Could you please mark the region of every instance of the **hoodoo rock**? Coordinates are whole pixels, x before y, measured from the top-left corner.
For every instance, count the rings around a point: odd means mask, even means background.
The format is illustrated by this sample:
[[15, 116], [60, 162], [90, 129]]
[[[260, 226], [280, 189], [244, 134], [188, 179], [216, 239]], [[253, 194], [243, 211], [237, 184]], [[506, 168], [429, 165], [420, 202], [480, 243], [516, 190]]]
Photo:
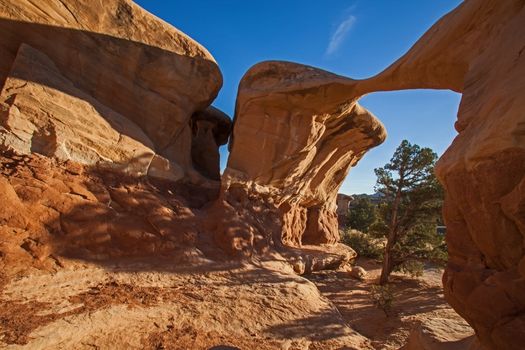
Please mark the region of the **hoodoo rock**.
[[1, 98], [3, 116], [0, 120], [0, 147], [26, 154], [32, 151], [89, 164], [102, 163], [123, 167], [132, 164], [127, 170], [138, 175], [147, 173], [150, 163], [153, 168], [151, 173], [171, 180], [183, 179], [196, 183], [205, 182], [206, 177], [193, 168], [191, 118], [196, 112], [205, 110], [216, 96], [222, 84], [222, 76], [215, 61], [205, 48], [175, 28], [150, 14], [129, 0], [91, 1], [61, 1], [55, 0], [42, 2], [9, 0], [0, 0], [0, 85], [4, 85]]
[[380, 144], [387, 137], [384, 127], [372, 114], [358, 104], [353, 93], [356, 81], [311, 67], [288, 62], [263, 62], [251, 68], [242, 79], [239, 87], [230, 152], [227, 168], [223, 176], [223, 189], [227, 195], [242, 190], [250, 192], [250, 196], [262, 196], [273, 203], [277, 210], [276, 219], [281, 230], [274, 238], [287, 245], [298, 246], [305, 244], [332, 244], [338, 242], [339, 238], [336, 210], [336, 198], [338, 190], [351, 167], [355, 165], [369, 149]]
[[231, 132], [231, 127], [232, 123], [229, 117], [218, 109], [210, 106], [207, 110], [197, 112], [193, 115], [191, 120], [192, 136], [192, 147], [191, 152], [193, 164], [196, 170], [208, 178], [215, 180], [220, 180], [220, 157], [218, 147], [227, 143]]

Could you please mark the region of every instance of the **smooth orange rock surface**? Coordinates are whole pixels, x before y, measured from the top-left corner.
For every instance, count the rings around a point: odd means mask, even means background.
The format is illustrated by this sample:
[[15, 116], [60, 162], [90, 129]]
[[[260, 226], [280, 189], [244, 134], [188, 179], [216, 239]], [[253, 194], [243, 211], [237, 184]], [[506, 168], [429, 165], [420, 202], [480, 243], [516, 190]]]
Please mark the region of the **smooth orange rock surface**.
[[493, 0], [468, 0], [437, 22], [414, 46], [411, 50], [390, 67], [375, 77], [361, 82], [357, 89], [363, 93], [375, 91], [414, 88], [430, 88], [451, 89], [463, 93], [455, 126], [459, 134], [437, 164], [436, 172], [446, 191], [444, 217], [447, 228], [449, 260], [443, 280], [447, 301], [474, 327], [482, 345], [492, 349], [515, 349], [523, 347], [525, 336], [525, 187], [525, 28], [525, 3], [520, 0], [497, 1]]
[[[37, 99], [50, 97], [45, 92], [57, 90], [52, 99], [62, 94], [58, 101], [49, 101], [65, 108], [82, 108], [86, 118], [97, 119], [127, 119], [123, 128], [114, 125], [104, 129], [100, 122], [93, 124], [93, 134], [105, 134], [111, 140], [116, 132], [142, 143], [137, 149], [139, 161], [147, 163], [152, 159], [151, 151], [172, 163], [164, 164], [159, 174], [173, 180], [182, 176], [188, 181], [203, 182], [202, 175], [194, 170], [191, 155], [192, 145], [191, 116], [198, 111], [205, 110], [216, 96], [222, 84], [222, 76], [213, 58], [205, 48], [175, 28], [150, 14], [129, 0], [112, 0], [101, 2], [68, 0], [34, 1], [0, 0], [0, 87], [7, 80], [27, 80], [34, 87], [30, 95]], [[77, 144], [76, 153], [71, 159], [84, 161], [89, 164], [98, 157], [117, 164], [130, 155], [119, 154], [114, 147], [103, 143], [96, 146], [99, 140], [94, 136]], [[13, 71], [13, 66], [20, 68], [19, 50], [22, 44], [26, 44], [39, 51], [53, 69], [46, 69], [47, 75], [44, 80], [42, 74], [32, 76], [29, 69]], [[27, 144], [20, 145], [1, 132], [3, 136], [2, 147], [26, 152]], [[47, 123], [47, 117], [29, 113], [25, 116], [22, 110], [21, 118], [32, 119], [42, 124]], [[57, 107], [52, 118], [64, 118], [66, 113]], [[18, 125], [22, 132], [32, 133], [32, 126]], [[58, 139], [58, 143], [65, 143], [68, 138], [75, 138], [74, 133]], [[135, 124], [149, 141], [137, 136]], [[9, 91], [4, 91], [5, 102], [9, 105]], [[38, 92], [37, 84], [42, 85], [44, 92]], [[79, 154], [82, 145], [86, 154]]]
[[2, 121], [0, 128], [0, 141], [5, 148], [16, 149], [19, 153], [29, 154], [33, 152], [63, 160], [71, 160], [90, 165], [102, 163], [139, 175], [145, 175], [155, 153], [153, 144], [140, 128], [128, 119], [108, 108], [87, 94], [75, 88], [74, 84], [62, 75], [47, 56], [25, 44], [22, 44], [0, 95], [1, 106], [0, 113]]
[[385, 128], [372, 114], [357, 104], [352, 92], [356, 81], [315, 68], [289, 62], [263, 62], [253, 67], [245, 74], [239, 86], [233, 132], [227, 168], [223, 177], [224, 191], [228, 194], [229, 188], [242, 186], [250, 191], [270, 198], [279, 209], [278, 219], [281, 223], [282, 230], [280, 240], [287, 245], [334, 243], [339, 240], [336, 206], [336, 198], [338, 190], [350, 168], [355, 165], [368, 149], [380, 144], [386, 136]]

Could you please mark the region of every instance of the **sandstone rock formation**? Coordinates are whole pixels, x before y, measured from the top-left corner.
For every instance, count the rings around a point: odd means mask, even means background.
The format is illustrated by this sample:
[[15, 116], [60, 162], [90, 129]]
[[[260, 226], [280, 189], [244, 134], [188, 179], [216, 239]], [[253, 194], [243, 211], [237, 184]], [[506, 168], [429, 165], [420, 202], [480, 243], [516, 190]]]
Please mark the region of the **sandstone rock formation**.
[[[82, 348], [86, 343], [101, 348], [126, 348], [207, 349], [222, 345], [250, 349], [316, 348], [323, 349], [370, 349], [369, 341], [348, 326], [332, 303], [322, 296], [312, 283], [294, 274], [287, 261], [277, 262], [272, 269], [232, 261], [212, 242], [202, 225], [208, 215], [206, 209], [191, 209], [172, 182], [153, 182], [104, 169], [96, 170], [71, 161], [63, 162], [36, 154], [26, 156], [3, 152], [0, 156], [0, 320], [0, 348], [18, 348], [59, 349]], [[304, 261], [305, 265], [334, 263], [340, 254], [335, 254], [330, 258], [320, 254], [313, 261]]]
[[121, 257], [167, 256], [182, 253], [197, 246], [197, 217], [184, 198], [168, 192], [163, 183], [152, 184], [133, 177], [126, 177], [119, 172], [84, 169], [80, 164], [69, 161], [63, 162], [38, 155], [22, 156], [4, 152], [0, 159], [0, 199], [3, 205], [0, 215], [0, 246], [2, 273], [4, 278], [15, 276], [35, 266], [44, 270], [58, 268], [62, 257], [78, 257], [91, 261], [98, 261]]
[[70, 160], [91, 165], [110, 160], [113, 167], [122, 166], [131, 173], [142, 175], [146, 174], [152, 158], [155, 154], [153, 144], [140, 128], [121, 115], [103, 105], [87, 94], [75, 88], [74, 84], [62, 75], [54, 64], [47, 56], [25, 44], [22, 43], [0, 95], [2, 101], [0, 138], [3, 146], [14, 149], [23, 154], [37, 153], [66, 161]]
[[[443, 280], [448, 301], [474, 327], [482, 344], [488, 348], [507, 349], [520, 347], [525, 336], [525, 287], [523, 283], [525, 260], [524, 188], [525, 178], [524, 99], [525, 53], [525, 3], [521, 1], [469, 0], [435, 24], [414, 46], [410, 51], [383, 72], [370, 79], [354, 81], [333, 76], [327, 79], [325, 74], [314, 69], [288, 63], [268, 62], [257, 65], [248, 72], [240, 86], [233, 135], [232, 153], [224, 178], [230, 192], [239, 192], [239, 187], [268, 195], [282, 211], [283, 232], [276, 237], [289, 244], [299, 244], [302, 239], [329, 242], [333, 240], [322, 227], [330, 227], [330, 219], [321, 203], [331, 203], [331, 187], [314, 176], [337, 184], [330, 161], [310, 178], [308, 171], [316, 162], [316, 152], [320, 150], [322, 164], [335, 149], [328, 145], [323, 155], [324, 143], [316, 144], [316, 136], [321, 135], [333, 115], [340, 115], [335, 107], [346, 101], [350, 112], [359, 97], [370, 92], [417, 88], [451, 89], [463, 94], [455, 128], [459, 134], [438, 163], [437, 174], [447, 192], [444, 212], [449, 250], [449, 263]], [[321, 105], [327, 109], [318, 114], [328, 118], [322, 123], [312, 117]], [[308, 227], [310, 214], [316, 235], [312, 236]], [[354, 161], [346, 159], [338, 169], [344, 169]], [[340, 144], [356, 140], [345, 136]], [[312, 125], [304, 130], [297, 125]], [[322, 105], [315, 97], [324, 97]], [[360, 135], [357, 140], [368, 138]]]
[[[368, 149], [381, 143], [386, 135], [380, 122], [356, 102], [362, 95], [378, 91], [418, 88], [452, 89], [463, 94], [456, 126], [459, 135], [440, 160], [436, 171], [447, 192], [444, 211], [450, 260], [443, 279], [447, 300], [473, 326], [483, 347], [498, 349], [520, 349], [525, 338], [525, 116], [525, 3], [521, 0], [467, 0], [431, 28], [406, 55], [377, 76], [359, 82], [300, 64], [267, 61], [252, 67], [240, 83], [229, 163], [218, 194], [218, 146], [226, 142], [231, 126], [225, 115], [209, 107], [221, 86], [221, 74], [213, 58], [202, 46], [127, 0], [90, 1], [86, 0], [0, 0], [0, 204], [0, 289], [20, 278], [43, 274], [46, 281], [41, 287], [52, 286], [59, 277], [44, 274], [66, 269], [74, 258], [100, 263], [112, 258], [169, 257], [171, 264], [237, 256], [250, 258], [263, 266], [279, 263], [300, 274], [318, 269], [345, 265], [356, 253], [338, 244], [335, 198], [342, 180]], [[338, 316], [322, 298], [293, 275], [293, 295], [277, 304], [283, 309], [267, 317], [258, 331], [302, 340], [297, 346], [323, 347], [324, 338], [317, 334], [297, 335], [297, 330]], [[51, 322], [80, 313], [80, 318], [100, 317], [99, 326], [113, 316], [97, 309], [95, 300], [73, 310], [75, 293], [62, 292], [55, 298], [30, 294], [35, 307], [53, 309], [33, 322]], [[132, 287], [138, 278], [149, 288], [158, 283], [172, 286], [170, 278], [143, 271], [140, 278], [128, 270], [125, 303], [149, 304], [154, 293]], [[0, 302], [13, 308], [0, 316], [9, 326], [0, 341], [16, 339], [25, 330], [14, 317], [21, 310], [30, 315], [22, 299], [2, 294]], [[110, 339], [129, 327], [141, 328], [151, 314], [132, 313], [132, 321], [105, 335]], [[330, 336], [350, 337], [365, 348], [367, 342], [338, 321]], [[174, 327], [165, 304], [152, 311], [168, 330]], [[276, 280], [258, 278], [267, 271], [261, 268], [250, 280], [263, 291]], [[63, 321], [35, 336], [41, 342], [67, 322]], [[188, 299], [202, 301], [209, 291], [188, 292]], [[314, 301], [305, 309], [297, 300], [310, 296]], [[296, 319], [286, 318], [291, 299]], [[95, 288], [112, 288], [103, 278]], [[263, 300], [253, 312], [268, 310]], [[101, 330], [93, 328], [85, 338], [89, 340]], [[177, 187], [176, 180], [184, 180], [192, 186]], [[242, 298], [234, 307], [252, 305]], [[165, 330], [157, 330], [155, 337], [165, 337]], [[72, 329], [82, 329], [85, 323], [77, 322]], [[254, 335], [243, 329], [243, 340]], [[287, 332], [277, 329], [289, 321]], [[214, 297], [238, 295], [215, 293]], [[145, 339], [133, 339], [135, 346]]]
[[361, 82], [357, 88], [360, 94], [373, 91], [418, 88], [452, 89], [463, 94], [455, 127], [459, 134], [439, 161], [436, 172], [446, 191], [444, 214], [447, 230], [449, 262], [443, 279], [447, 301], [473, 326], [483, 346], [495, 349], [512, 349], [522, 347], [525, 336], [525, 227], [524, 223], [525, 185], [525, 140], [524, 136], [525, 114], [525, 50], [525, 3], [520, 0], [497, 1], [493, 0], [468, 0], [437, 22], [414, 46], [411, 50], [386, 70], [375, 77]]
[[336, 201], [337, 192], [351, 166], [355, 165], [367, 150], [381, 143], [386, 136], [385, 128], [372, 114], [357, 104], [352, 92], [356, 82], [315, 68], [289, 62], [264, 62], [253, 67], [244, 75], [239, 87], [228, 166], [223, 176], [223, 189], [231, 204], [239, 191], [247, 191], [249, 197], [262, 196], [276, 208], [276, 218], [280, 231], [274, 237], [275, 241], [291, 246], [300, 246], [304, 244], [333, 244], [339, 240]]
[[[295, 274], [344, 265], [356, 256], [354, 250], [341, 244], [275, 252], [272, 231], [282, 234], [279, 210], [270, 199], [256, 195], [243, 212], [226, 201], [236, 198], [233, 190], [219, 193], [219, 146], [228, 142], [232, 124], [225, 114], [209, 106], [221, 85], [220, 72], [210, 53], [188, 37], [126, 0], [95, 1], [81, 0], [22, 1], [0, 0], [0, 347], [57, 348], [99, 347], [106, 348], [210, 348], [227, 343], [245, 348], [278, 349], [297, 347], [368, 349], [370, 341], [347, 326], [335, 307], [321, 296], [313, 284]], [[339, 120], [351, 112], [359, 122], [361, 108], [351, 105], [329, 120], [330, 133], [345, 132], [351, 125]], [[261, 266], [227, 262], [237, 251]], [[325, 212], [318, 209], [319, 222], [333, 223]], [[334, 185], [326, 183], [324, 191], [332, 193]], [[347, 164], [331, 158], [344, 171]], [[365, 111], [363, 126], [370, 117]], [[313, 169], [308, 177], [316, 178]]]
[[192, 135], [192, 147], [191, 152], [193, 164], [196, 170], [208, 178], [215, 180], [220, 180], [220, 157], [218, 147], [227, 143], [231, 132], [231, 126], [232, 122], [228, 116], [214, 107], [210, 107], [204, 111], [200, 111], [194, 114], [191, 119]]
[[[204, 111], [216, 96], [222, 83], [221, 74], [213, 58], [206, 49], [178, 30], [156, 18], [128, 0], [114, 0], [94, 3], [86, 0], [76, 1], [55, 0], [43, 2], [34, 1], [0, 0], [0, 85], [7, 81], [2, 93], [3, 114], [0, 133], [0, 147], [26, 153], [33, 148], [46, 154], [90, 164], [101, 161], [122, 166], [132, 164], [128, 170], [136, 174], [147, 173], [149, 163], [153, 165], [152, 174], [174, 180], [183, 178], [194, 183], [205, 182], [205, 177], [193, 169], [191, 117], [195, 112]], [[74, 125], [60, 123], [72, 116]], [[73, 131], [83, 123], [82, 132], [79, 136]], [[34, 99], [43, 100], [43, 106], [35, 107]]]
[[423, 323], [419, 323], [412, 329], [406, 345], [399, 350], [478, 350], [479, 347], [473, 334], [472, 329], [466, 322], [459, 322], [455, 320], [440, 318], [428, 319]]

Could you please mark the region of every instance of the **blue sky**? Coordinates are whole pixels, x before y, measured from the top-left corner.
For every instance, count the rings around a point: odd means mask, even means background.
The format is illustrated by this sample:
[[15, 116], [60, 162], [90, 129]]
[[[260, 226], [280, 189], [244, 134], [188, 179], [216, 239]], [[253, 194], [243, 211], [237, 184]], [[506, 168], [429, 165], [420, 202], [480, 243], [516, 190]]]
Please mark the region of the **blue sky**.
[[[191, 1], [161, 0], [135, 0], [139, 5], [178, 28], [205, 46], [217, 60], [224, 77], [224, 85], [214, 105], [233, 117], [237, 86], [242, 76], [252, 65], [264, 60], [288, 60], [310, 65], [353, 78], [365, 78], [380, 72], [409, 49], [412, 45], [434, 22], [459, 4], [461, 0], [361, 0], [355, 1], [279, 0], [250, 1], [244, 0], [195, 0]], [[375, 93], [361, 98], [360, 103], [374, 113], [385, 125], [389, 135], [385, 143], [367, 153], [357, 166], [351, 170], [341, 189], [343, 193], [372, 193], [375, 182], [374, 168], [382, 166], [390, 159], [395, 149], [405, 137], [411, 142], [434, 149], [438, 154], [442, 154], [456, 134], [453, 127], [461, 95], [448, 91], [424, 90], [410, 90], [397, 92]], [[221, 147], [221, 167], [225, 166], [227, 158], [227, 147]]]

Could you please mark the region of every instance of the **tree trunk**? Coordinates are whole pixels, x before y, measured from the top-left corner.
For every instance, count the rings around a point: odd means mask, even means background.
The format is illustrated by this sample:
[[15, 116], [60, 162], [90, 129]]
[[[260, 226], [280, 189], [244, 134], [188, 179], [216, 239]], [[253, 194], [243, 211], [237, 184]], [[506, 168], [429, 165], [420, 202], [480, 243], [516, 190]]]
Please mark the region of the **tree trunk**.
[[391, 252], [395, 242], [395, 232], [391, 231], [387, 240], [387, 244], [386, 244], [383, 257], [382, 268], [379, 283], [381, 285], [385, 285], [388, 281], [393, 266]]
[[387, 239], [387, 243], [385, 247], [381, 274], [379, 282], [380, 286], [381, 285], [387, 284], [389, 276], [392, 271], [393, 264], [391, 254], [393, 248], [397, 240], [397, 235], [398, 213], [399, 207], [401, 200], [401, 191], [403, 180], [403, 172], [400, 179], [400, 185], [397, 190], [395, 199], [393, 205], [391, 215], [391, 221], [389, 227], [389, 231]]

